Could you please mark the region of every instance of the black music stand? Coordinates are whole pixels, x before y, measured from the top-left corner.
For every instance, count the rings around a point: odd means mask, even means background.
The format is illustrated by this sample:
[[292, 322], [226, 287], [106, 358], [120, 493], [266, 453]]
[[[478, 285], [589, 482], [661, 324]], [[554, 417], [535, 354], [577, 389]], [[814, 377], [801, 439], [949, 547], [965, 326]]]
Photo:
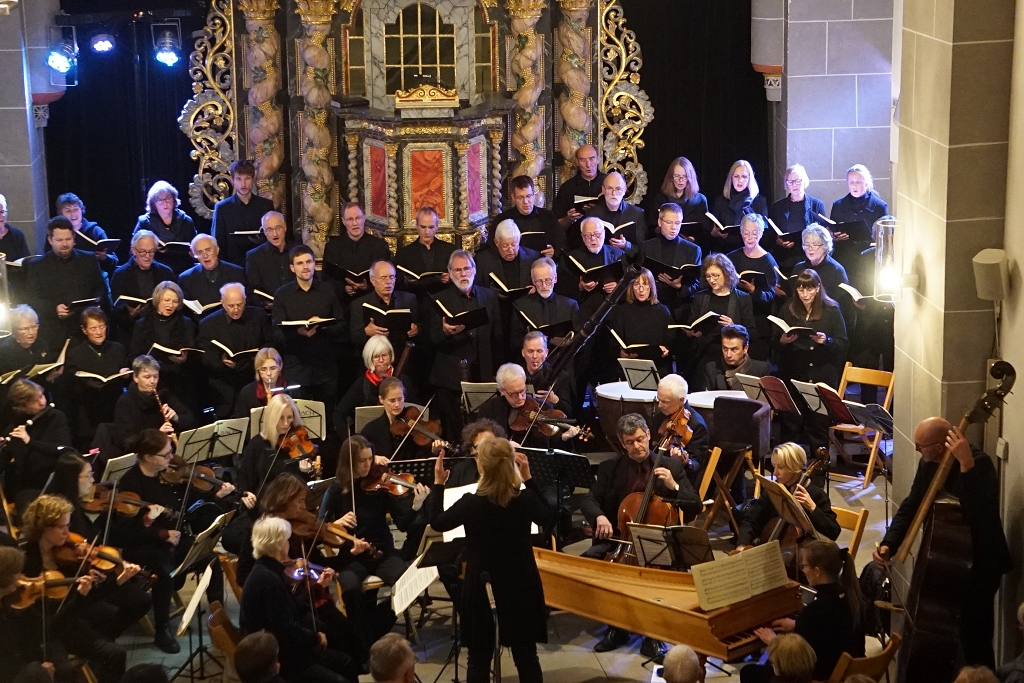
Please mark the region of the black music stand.
[[584, 456], [557, 449], [544, 449], [519, 446], [516, 450], [521, 451], [527, 456], [532, 474], [541, 482], [554, 483], [556, 494], [555, 537], [560, 546], [564, 540], [560, 535], [563, 515], [569, 511], [564, 509], [563, 486], [588, 489], [592, 486], [594, 479], [589, 460]]
[[241, 452], [245, 437], [248, 418], [236, 418], [217, 421], [199, 428], [183, 432], [179, 439], [178, 455], [188, 464], [199, 461], [206, 461], [218, 458], [234, 456]]
[[[434, 470], [436, 458], [423, 459], [395, 460], [390, 461], [390, 468], [396, 472], [413, 474], [417, 481], [421, 482], [426, 481], [433, 483], [434, 479]], [[451, 470], [458, 464], [464, 461], [472, 459], [468, 457], [444, 457], [445, 469]], [[452, 466], [448, 467], [451, 462]]]
[[335, 476], [330, 478], [321, 480], [311, 481], [307, 483], [308, 491], [306, 497], [306, 501], [307, 509], [315, 509], [321, 506], [324, 496], [336, 480]]
[[[419, 560], [419, 567], [450, 565], [456, 565], [466, 545], [466, 537], [460, 537], [447, 542], [436, 539], [429, 540], [424, 551]], [[445, 662], [432, 683], [437, 683], [447, 667], [454, 662], [454, 674], [453, 683], [459, 683], [458, 662], [461, 652], [461, 632], [459, 624], [458, 607], [453, 600], [453, 643]]]
[[617, 360], [631, 389], [636, 390], [656, 391], [661, 379], [654, 361], [643, 359], [631, 359], [619, 358]]

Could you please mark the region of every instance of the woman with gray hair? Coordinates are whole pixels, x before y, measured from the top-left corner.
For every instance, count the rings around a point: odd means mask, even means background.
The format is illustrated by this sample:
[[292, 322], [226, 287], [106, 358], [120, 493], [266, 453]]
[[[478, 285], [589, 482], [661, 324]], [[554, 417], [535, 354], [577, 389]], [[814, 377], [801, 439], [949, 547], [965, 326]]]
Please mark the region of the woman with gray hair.
[[855, 310], [852, 298], [838, 286], [842, 284], [849, 284], [850, 281], [844, 266], [832, 256], [834, 244], [832, 232], [819, 224], [815, 223], [808, 226], [802, 234], [803, 251], [806, 257], [795, 265], [787, 284], [789, 289], [788, 294], [792, 295], [792, 287], [796, 277], [805, 270], [812, 269], [816, 271], [828, 294], [839, 302], [845, 320], [850, 328], [854, 319]]
[[[354, 419], [356, 407], [374, 406], [379, 405], [378, 397], [379, 387], [384, 378], [395, 376], [395, 350], [386, 335], [374, 335], [369, 337], [362, 350], [362, 359], [366, 369], [362, 377], [350, 387], [336, 408], [334, 414], [334, 426], [342, 438], [347, 438], [347, 421]], [[404, 372], [401, 378], [404, 385], [408, 383], [408, 376]]]
[[[151, 186], [147, 194], [145, 212], [139, 216], [132, 235], [142, 230], [152, 231], [161, 243], [190, 243], [197, 233], [193, 219], [179, 208], [181, 203], [177, 189], [167, 181], [159, 180]], [[161, 247], [161, 260], [174, 270], [175, 275], [179, 275], [194, 264], [187, 248], [176, 247], [166, 248]]]
[[8, 224], [8, 203], [6, 197], [0, 193], [0, 251], [7, 259], [8, 263], [25, 257], [30, 254], [26, 239], [22, 231]]
[[[203, 379], [200, 364], [188, 350], [197, 348], [197, 324], [183, 313], [183, 292], [175, 282], [165, 281], [158, 284], [153, 291], [152, 307], [135, 325], [129, 350], [129, 357], [133, 358], [145, 354], [154, 355], [161, 364], [162, 378], [171, 390], [194, 411], [198, 408], [195, 389]], [[155, 345], [181, 353], [172, 353], [154, 347]]]
[[0, 343], [0, 374], [14, 370], [50, 361], [53, 355], [45, 341], [39, 335], [39, 318], [34, 309], [24, 304], [10, 308], [9, 318], [11, 335]]
[[783, 234], [774, 236], [771, 252], [782, 267], [788, 270], [801, 256], [799, 235], [807, 225], [818, 222], [820, 216], [824, 215], [825, 209], [822, 200], [806, 195], [806, 189], [810, 182], [806, 171], [801, 164], [795, 163], [788, 167], [784, 175], [784, 184], [787, 195], [773, 203], [769, 211], [769, 217]]

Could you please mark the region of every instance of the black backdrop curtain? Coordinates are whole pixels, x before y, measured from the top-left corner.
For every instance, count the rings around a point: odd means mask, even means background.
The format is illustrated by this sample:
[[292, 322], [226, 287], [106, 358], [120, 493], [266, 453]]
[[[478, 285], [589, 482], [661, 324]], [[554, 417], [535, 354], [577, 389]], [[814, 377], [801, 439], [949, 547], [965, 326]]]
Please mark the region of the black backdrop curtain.
[[[209, 222], [197, 219], [188, 201], [188, 186], [198, 165], [188, 156], [193, 146], [177, 126], [177, 118], [192, 92], [187, 62], [192, 48], [191, 32], [203, 28], [203, 17], [182, 17], [182, 45], [178, 63], [171, 68], [155, 61], [149, 22], [124, 23], [116, 29], [116, 50], [108, 54], [95, 54], [88, 46], [88, 39], [96, 30], [79, 27], [79, 86], [68, 88], [64, 96], [50, 107], [50, 117], [46, 133], [46, 160], [51, 209], [58, 194], [74, 191], [87, 206], [86, 218], [98, 222], [110, 236], [123, 238], [121, 256], [127, 256], [127, 242], [138, 216], [143, 212], [146, 192], [155, 180], [166, 180], [178, 188], [182, 209], [194, 218], [202, 231]], [[134, 44], [138, 49], [139, 72], [136, 80]]]
[[762, 194], [772, 203], [776, 183], [770, 172], [771, 118], [770, 104], [766, 101], [762, 75], [753, 70], [750, 63], [750, 0], [622, 0], [627, 28], [634, 31], [643, 54], [640, 87], [646, 91], [656, 112], [643, 137], [645, 146], [638, 155], [649, 177], [648, 198], [657, 193], [671, 159], [684, 155], [694, 164], [702, 190], [711, 205], [721, 193], [729, 168], [738, 158], [751, 161]]

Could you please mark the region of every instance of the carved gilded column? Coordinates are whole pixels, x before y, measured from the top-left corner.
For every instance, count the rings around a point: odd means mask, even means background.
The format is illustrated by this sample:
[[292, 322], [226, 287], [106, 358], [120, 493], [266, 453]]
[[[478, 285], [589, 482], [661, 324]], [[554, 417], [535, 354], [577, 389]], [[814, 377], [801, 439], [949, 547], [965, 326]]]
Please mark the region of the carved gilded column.
[[282, 134], [282, 110], [275, 102], [282, 80], [278, 67], [280, 48], [280, 37], [274, 26], [278, 5], [277, 0], [238, 0], [238, 7], [245, 15], [248, 36], [246, 62], [250, 84], [247, 97], [249, 106], [247, 139], [256, 170], [256, 189], [259, 195], [272, 200], [276, 209], [282, 206], [285, 187], [279, 180], [279, 172], [284, 160], [284, 148]]
[[348, 153], [349, 196], [347, 201], [354, 202], [359, 202], [359, 181], [358, 156], [359, 134], [349, 134], [345, 136]]
[[503, 127], [500, 123], [493, 126], [488, 125], [488, 135], [491, 145], [491, 184], [492, 188], [491, 197], [491, 212], [494, 216], [503, 212], [502, 203], [501, 160], [501, 143], [504, 136], [504, 131]]
[[[546, 0], [507, 0], [507, 8], [511, 18], [511, 31], [515, 41], [515, 46], [510, 56], [512, 73], [516, 79], [515, 104], [514, 110], [515, 130], [512, 136], [512, 144], [519, 154], [511, 176], [527, 175], [536, 180], [544, 166], [545, 159], [538, 140], [545, 130], [545, 122], [537, 103], [544, 89], [544, 78], [539, 72], [538, 63], [544, 48], [543, 40], [537, 36], [535, 28], [546, 5]], [[538, 186], [537, 205], [544, 206], [544, 197]]]
[[469, 230], [469, 212], [468, 208], [469, 198], [469, 181], [467, 163], [467, 155], [470, 145], [466, 142], [455, 142], [455, 147], [458, 158], [459, 176], [459, 228], [465, 230]]
[[331, 19], [336, 10], [333, 0], [295, 0], [296, 11], [300, 16], [305, 35], [301, 42], [301, 58], [305, 66], [300, 75], [300, 86], [305, 105], [300, 136], [302, 169], [306, 177], [305, 191], [302, 199], [308, 222], [302, 227], [304, 240], [320, 258], [334, 222], [332, 198], [334, 179], [329, 160], [332, 142], [329, 128], [327, 124], [328, 112], [326, 108], [331, 99], [328, 81], [331, 65], [331, 57], [325, 45], [326, 36], [330, 30]]
[[388, 232], [397, 232], [400, 228], [398, 218], [399, 204], [398, 191], [397, 158], [399, 146], [397, 143], [389, 142], [385, 144], [385, 149], [387, 153], [387, 180]]
[[568, 180], [576, 171], [574, 162], [576, 151], [585, 144], [593, 125], [592, 118], [587, 108], [587, 101], [591, 87], [589, 72], [592, 57], [587, 21], [593, 0], [559, 0], [563, 18], [557, 28], [558, 41], [561, 48], [561, 55], [556, 55], [556, 72], [565, 89], [561, 94], [557, 103], [563, 123], [559, 136], [559, 149], [565, 163], [560, 170], [561, 182]]

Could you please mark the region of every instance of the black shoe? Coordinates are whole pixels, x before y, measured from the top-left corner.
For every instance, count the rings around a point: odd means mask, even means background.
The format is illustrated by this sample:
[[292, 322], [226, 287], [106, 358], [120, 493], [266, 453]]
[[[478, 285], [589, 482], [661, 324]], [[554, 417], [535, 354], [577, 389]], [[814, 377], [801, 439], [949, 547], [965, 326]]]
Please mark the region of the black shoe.
[[154, 640], [154, 644], [162, 651], [169, 654], [179, 654], [180, 648], [177, 639], [169, 627], [157, 628]]
[[608, 627], [602, 640], [597, 643], [594, 648], [594, 652], [602, 653], [614, 650], [626, 644], [629, 639], [629, 632], [615, 627]]
[[652, 659], [661, 655], [663, 646], [661, 641], [648, 637], [644, 637], [641, 644], [640, 651], [641, 656]]

